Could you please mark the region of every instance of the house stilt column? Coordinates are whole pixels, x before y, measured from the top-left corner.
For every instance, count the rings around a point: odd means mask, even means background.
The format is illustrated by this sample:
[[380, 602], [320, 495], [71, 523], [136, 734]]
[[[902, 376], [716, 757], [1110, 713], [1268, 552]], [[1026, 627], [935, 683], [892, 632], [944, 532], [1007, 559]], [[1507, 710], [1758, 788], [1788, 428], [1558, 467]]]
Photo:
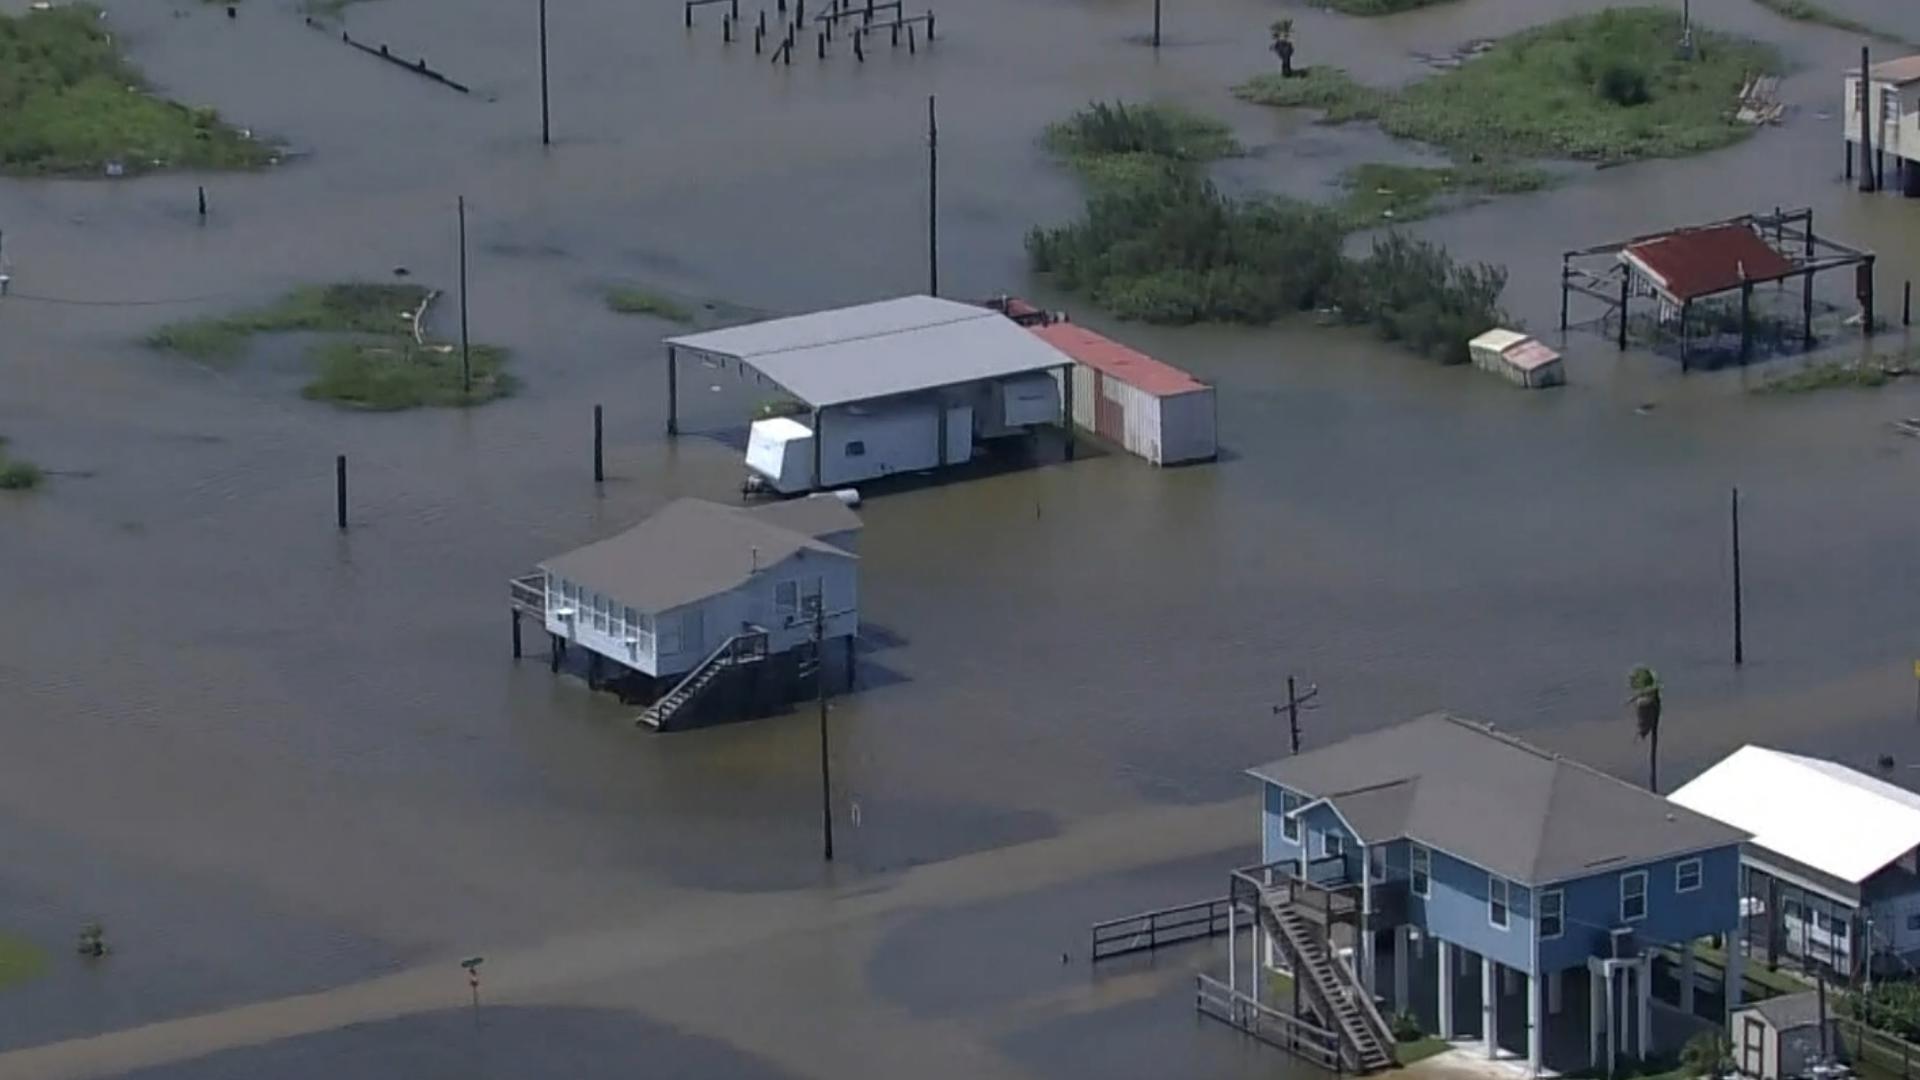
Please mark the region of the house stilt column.
[[1600, 973], [1594, 969], [1590, 962], [1587, 973], [1589, 980], [1588, 996], [1589, 1000], [1589, 1069], [1598, 1069], [1600, 1062], [1601, 1035], [1605, 1018], [1603, 996], [1604, 992]]
[[1230, 897], [1228, 917], [1229, 959], [1229, 988], [1231, 992], [1237, 992], [1238, 949], [1237, 940], [1237, 917], [1239, 909], [1239, 904]]
[[1410, 927], [1403, 925], [1394, 928], [1392, 933], [1393, 1006], [1396, 1013], [1406, 1012], [1409, 1008], [1409, 971], [1408, 960]]
[[1499, 973], [1500, 965], [1489, 957], [1483, 956], [1481, 963], [1481, 992], [1482, 1034], [1486, 1044], [1487, 1058], [1492, 1059], [1498, 1057], [1498, 1021]]
[[1651, 954], [1642, 954], [1634, 968], [1634, 981], [1637, 1000], [1636, 1034], [1637, 1038], [1637, 1057], [1644, 1061], [1652, 1049], [1651, 1030]]
[[1744, 946], [1738, 947], [1730, 947], [1727, 951], [1727, 960], [1725, 972], [1725, 997], [1726, 1008], [1729, 1014], [1742, 1003], [1744, 984], [1744, 965], [1746, 950]]
[[1613, 1076], [1620, 1049], [1619, 1028], [1620, 1014], [1619, 999], [1615, 989], [1617, 981], [1614, 970], [1603, 966], [1603, 973], [1601, 977], [1605, 985], [1606, 1043], [1605, 1076]]
[[1527, 996], [1528, 1036], [1528, 1061], [1530, 1074], [1538, 1076], [1542, 1068], [1543, 1058], [1543, 1017], [1542, 998], [1546, 989], [1540, 976], [1536, 974], [1524, 977]]
[[1443, 1041], [1455, 1038], [1453, 999], [1454, 967], [1454, 946], [1449, 942], [1436, 938], [1432, 941], [1438, 947], [1438, 964], [1437, 1009], [1438, 1032]]
[[[1680, 968], [1680, 1008], [1691, 1016], [1694, 1012], [1695, 1006], [1696, 958], [1692, 942], [1686, 942], [1682, 953]], [[1738, 943], [1729, 942], [1733, 948], [1739, 948]]]
[[1546, 974], [1546, 1006], [1549, 1016], [1556, 1016], [1560, 1014], [1564, 1006], [1564, 971], [1557, 970]]

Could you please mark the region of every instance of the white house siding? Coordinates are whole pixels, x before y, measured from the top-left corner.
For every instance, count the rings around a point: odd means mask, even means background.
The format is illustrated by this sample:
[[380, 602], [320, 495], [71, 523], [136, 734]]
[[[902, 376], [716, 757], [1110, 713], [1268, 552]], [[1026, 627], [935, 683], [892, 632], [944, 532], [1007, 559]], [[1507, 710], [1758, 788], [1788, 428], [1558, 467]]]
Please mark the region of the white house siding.
[[[783, 653], [811, 640], [813, 626], [799, 612], [799, 598], [809, 594], [817, 578], [827, 615], [823, 637], [833, 639], [858, 633], [857, 563], [852, 559], [803, 551], [766, 568], [738, 588], [660, 613], [634, 612], [642, 630], [636, 632], [623, 604], [617, 626], [612, 614], [615, 599], [607, 597], [609, 616], [603, 623], [594, 613], [599, 596], [583, 588], [578, 615], [564, 620], [554, 612], [573, 603], [565, 598], [566, 583], [550, 578], [547, 629], [570, 642], [647, 675], [666, 677], [688, 672], [729, 637], [751, 623], [769, 630], [769, 651]], [[783, 608], [779, 603], [779, 584], [794, 582], [795, 608]], [[629, 646], [626, 637], [640, 639]]]
[[[1891, 83], [1875, 82], [1873, 87], [1870, 129], [1875, 148], [1911, 160], [1920, 160], [1920, 82], [1897, 86]], [[1857, 75], [1846, 78], [1844, 110], [1842, 116], [1844, 135], [1846, 141], [1858, 145], [1860, 133], [1860, 122], [1858, 98], [1859, 82]], [[1899, 102], [1898, 117], [1890, 121], [1885, 111], [1883, 93], [1894, 92]]]
[[1213, 388], [1207, 388], [1164, 398], [1160, 402], [1160, 464], [1171, 464], [1212, 459], [1217, 456], [1216, 397]]

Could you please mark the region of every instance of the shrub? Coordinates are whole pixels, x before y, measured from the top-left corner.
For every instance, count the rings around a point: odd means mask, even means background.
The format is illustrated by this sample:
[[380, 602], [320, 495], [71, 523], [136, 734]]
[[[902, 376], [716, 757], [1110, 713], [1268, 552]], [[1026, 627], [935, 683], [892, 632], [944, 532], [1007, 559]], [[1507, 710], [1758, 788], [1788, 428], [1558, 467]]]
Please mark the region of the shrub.
[[1645, 69], [1636, 63], [1618, 58], [1608, 61], [1601, 70], [1595, 85], [1596, 93], [1607, 100], [1624, 107], [1638, 106], [1647, 103], [1651, 98], [1648, 75]]
[[1422, 1038], [1424, 1034], [1417, 1018], [1411, 1012], [1399, 1012], [1391, 1018], [1390, 1025], [1392, 1036], [1399, 1042], [1414, 1042]]
[[1506, 269], [1486, 264], [1457, 264], [1443, 247], [1395, 232], [1375, 241], [1368, 257], [1352, 262], [1341, 278], [1338, 292], [1340, 312], [1348, 321], [1372, 326], [1383, 339], [1401, 342], [1414, 351], [1448, 364], [1467, 362], [1469, 339], [1507, 320], [1497, 303], [1506, 283]]
[[1878, 982], [1869, 991], [1843, 996], [1840, 1009], [1870, 1027], [1888, 1032], [1909, 1041], [1920, 1039], [1920, 984], [1908, 982]]
[[1687, 1041], [1680, 1054], [1680, 1064], [1687, 1076], [1717, 1076], [1733, 1070], [1732, 1045], [1721, 1031], [1714, 1029], [1699, 1031]]
[[1051, 151], [1073, 158], [1131, 154], [1145, 154], [1182, 161], [1205, 161], [1238, 153], [1239, 147], [1224, 124], [1210, 118], [1198, 116], [1176, 106], [1161, 104], [1130, 104], [1095, 102], [1048, 128], [1043, 140]]

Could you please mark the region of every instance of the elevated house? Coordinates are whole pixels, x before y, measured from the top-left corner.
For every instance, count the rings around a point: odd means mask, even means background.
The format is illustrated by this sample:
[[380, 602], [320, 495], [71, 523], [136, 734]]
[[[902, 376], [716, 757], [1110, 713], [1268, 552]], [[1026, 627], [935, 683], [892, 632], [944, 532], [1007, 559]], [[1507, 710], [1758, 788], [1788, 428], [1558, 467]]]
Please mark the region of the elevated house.
[[550, 636], [555, 671], [570, 647], [586, 651], [589, 682], [622, 680], [656, 701], [640, 719], [659, 729], [686, 723], [710, 697], [731, 698], [741, 710], [778, 693], [819, 662], [826, 644], [840, 640], [850, 654], [859, 623], [856, 543], [861, 521], [842, 501], [829, 494], [744, 509], [683, 497], [622, 533], [543, 561], [535, 573], [514, 581], [516, 656], [521, 614], [536, 616]]
[[1920, 54], [1868, 66], [1864, 102], [1862, 72], [1857, 66], [1845, 74], [1844, 107], [1840, 117], [1847, 153], [1846, 175], [1851, 178], [1863, 135], [1874, 155], [1872, 166], [1876, 186], [1885, 187], [1885, 158], [1894, 159], [1897, 184], [1909, 195], [1920, 195], [1920, 171], [1911, 166], [1920, 159]]
[[[1489, 1056], [1514, 1055], [1538, 1072], [1554, 1043], [1563, 1067], [1611, 1066], [1620, 1056], [1643, 1057], [1657, 1049], [1650, 992], [1652, 950], [1737, 928], [1741, 831], [1485, 725], [1444, 714], [1433, 714], [1249, 770], [1263, 784], [1262, 865], [1234, 873], [1232, 903], [1253, 913], [1258, 963], [1289, 967], [1301, 1004], [1349, 1045], [1345, 1066], [1364, 1070], [1383, 1064], [1369, 1043], [1391, 1044], [1376, 997], [1446, 1038], [1477, 1037]], [[1692, 1007], [1692, 949], [1683, 947], [1682, 1006]], [[1239, 959], [1230, 966], [1229, 983], [1241, 981]], [[1730, 982], [1738, 1004], [1738, 956]]]
[[1834, 762], [1748, 745], [1734, 752], [1670, 795], [1673, 802], [1752, 834], [1743, 851], [1742, 930], [1751, 954], [1811, 970], [1823, 968], [1842, 979], [1862, 976], [1870, 962], [1890, 971], [1911, 971], [1920, 956], [1920, 795]]

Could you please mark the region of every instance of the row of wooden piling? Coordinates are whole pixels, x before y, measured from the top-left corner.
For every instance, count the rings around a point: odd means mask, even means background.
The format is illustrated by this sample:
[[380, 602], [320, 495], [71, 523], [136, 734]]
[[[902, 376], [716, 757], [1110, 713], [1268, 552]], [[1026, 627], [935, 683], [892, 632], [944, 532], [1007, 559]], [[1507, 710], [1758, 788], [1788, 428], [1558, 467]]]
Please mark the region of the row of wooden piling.
[[[890, 46], [899, 47], [904, 29], [909, 54], [917, 54], [920, 39], [919, 28], [924, 25], [926, 41], [933, 42], [937, 18], [932, 10], [916, 15], [905, 15], [902, 0], [865, 0], [864, 6], [849, 0], [830, 0], [828, 11], [813, 18], [818, 25], [815, 36], [817, 58], [825, 60], [837, 25], [841, 20], [860, 19], [852, 33], [852, 51], [857, 61], [865, 62], [865, 35], [884, 29], [890, 33]], [[791, 64], [797, 38], [806, 28], [805, 0], [792, 0], [792, 19], [784, 21], [783, 34], [776, 42], [772, 39], [766, 9], [759, 11], [752, 34], [755, 55], [763, 55], [772, 40], [772, 62]], [[693, 26], [694, 9], [712, 4], [728, 5], [720, 20], [723, 44], [732, 44], [737, 36], [736, 25], [740, 21], [739, 0], [683, 0], [683, 24], [690, 30]], [[776, 12], [784, 17], [788, 11], [788, 0], [777, 0]], [[894, 14], [892, 20], [875, 23], [875, 19], [890, 8]]]

